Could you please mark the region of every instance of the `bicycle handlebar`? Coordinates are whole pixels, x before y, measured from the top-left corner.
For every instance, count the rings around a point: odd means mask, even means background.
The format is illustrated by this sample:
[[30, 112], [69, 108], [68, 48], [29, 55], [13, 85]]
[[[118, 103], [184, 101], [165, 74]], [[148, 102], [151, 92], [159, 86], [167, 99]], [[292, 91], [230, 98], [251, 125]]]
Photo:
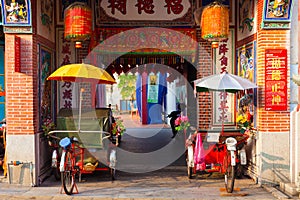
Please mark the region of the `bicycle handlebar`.
[[[111, 133], [106, 132], [102, 131], [82, 131], [78, 130], [80, 131], [70, 130], [71, 131], [65, 130], [56, 130], [48, 132], [47, 136], [57, 140], [61, 140], [62, 138], [55, 136], [52, 134], [59, 133], [81, 133], [79, 132], [93, 133], [97, 132], [100, 133], [104, 133], [106, 136], [102, 138], [102, 141], [106, 139], [109, 139], [111, 137]], [[79, 145], [79, 141], [75, 141], [70, 137], [68, 138], [70, 138], [72, 143], [75, 142], [77, 142]]]
[[57, 140], [60, 140], [61, 138], [53, 135], [53, 133], [56, 133], [53, 131], [51, 131], [47, 133], [47, 137], [50, 137]]

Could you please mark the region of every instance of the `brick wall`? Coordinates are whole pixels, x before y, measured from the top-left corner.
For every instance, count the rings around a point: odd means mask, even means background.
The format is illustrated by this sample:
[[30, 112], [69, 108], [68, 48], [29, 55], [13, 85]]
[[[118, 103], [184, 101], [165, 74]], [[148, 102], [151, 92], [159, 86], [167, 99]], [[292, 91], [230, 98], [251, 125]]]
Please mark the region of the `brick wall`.
[[[288, 111], [265, 111], [265, 53], [265, 49], [271, 49], [286, 48], [288, 57], [288, 66], [290, 66], [290, 57], [289, 59], [290, 51], [290, 30], [271, 30], [261, 29], [262, 18], [262, 14], [258, 14], [258, 21], [257, 44], [257, 83], [259, 87], [258, 94], [258, 121], [257, 125], [260, 131], [265, 132], [284, 132], [289, 131], [289, 116], [290, 118], [289, 106], [287, 110]], [[263, 13], [264, 0], [258, 0], [258, 13]], [[288, 73], [287, 71], [288, 79], [287, 83], [288, 87], [288, 94], [290, 93], [290, 67], [288, 67]], [[289, 105], [289, 97], [288, 95], [288, 105]]]
[[18, 35], [21, 39], [21, 72], [14, 72], [15, 62], [14, 57], [15, 47], [14, 43], [15, 39], [15, 34], [5, 34], [5, 66], [6, 88], [5, 87], [6, 95], [6, 112], [7, 130], [7, 134], [26, 134], [24, 135], [33, 134], [37, 129], [37, 119], [36, 114], [38, 98], [37, 92], [37, 78], [38, 80], [37, 71], [37, 59], [36, 52], [36, 43], [32, 35]]
[[[213, 58], [212, 57], [212, 50], [210, 42], [207, 41], [202, 39], [201, 36], [200, 31], [197, 32], [198, 48], [198, 53], [199, 51], [198, 58], [197, 75], [197, 79], [210, 75], [213, 73], [212, 62]], [[198, 128], [201, 129], [207, 129], [211, 127], [213, 117], [212, 98], [212, 93], [198, 93], [198, 106], [199, 110], [198, 114], [199, 124]]]

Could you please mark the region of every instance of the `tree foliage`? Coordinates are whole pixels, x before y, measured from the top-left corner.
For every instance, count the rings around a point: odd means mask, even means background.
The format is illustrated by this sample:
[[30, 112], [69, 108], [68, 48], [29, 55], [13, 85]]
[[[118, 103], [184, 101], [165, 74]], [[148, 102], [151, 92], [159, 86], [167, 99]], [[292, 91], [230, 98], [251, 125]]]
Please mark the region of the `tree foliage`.
[[134, 100], [135, 98], [136, 80], [137, 79], [136, 75], [132, 74], [122, 74], [119, 76], [119, 80], [118, 87], [120, 90], [121, 96], [122, 94], [122, 99], [127, 100]]

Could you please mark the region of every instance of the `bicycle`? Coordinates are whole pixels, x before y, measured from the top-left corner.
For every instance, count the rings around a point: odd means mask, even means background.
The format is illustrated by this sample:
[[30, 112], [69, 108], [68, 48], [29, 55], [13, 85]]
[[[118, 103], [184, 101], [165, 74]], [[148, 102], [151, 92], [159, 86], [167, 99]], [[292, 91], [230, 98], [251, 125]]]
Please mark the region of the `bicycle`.
[[61, 162], [60, 163], [59, 167], [61, 174], [61, 176], [62, 186], [66, 194], [69, 195], [73, 194], [74, 187], [77, 191], [76, 194], [78, 191], [75, 181], [76, 174], [78, 174], [80, 170], [78, 166], [76, 166], [76, 157], [80, 155], [82, 155], [82, 149], [79, 145], [79, 140], [75, 137], [66, 137], [62, 139], [61, 139], [59, 143], [59, 144], [62, 148]]
[[[74, 193], [73, 190], [76, 189], [76, 193], [78, 193], [78, 189], [76, 185], [76, 175], [79, 175], [79, 183], [81, 180], [81, 173], [92, 173], [92, 171], [86, 171], [82, 165], [76, 165], [76, 157], [80, 157], [79, 161], [83, 162], [85, 148], [80, 144], [79, 140], [75, 137], [66, 137], [61, 139], [59, 143], [60, 147], [62, 147], [62, 153], [60, 161], [59, 169], [61, 173], [61, 177], [62, 187], [67, 195], [70, 195]], [[109, 168], [112, 180], [115, 180], [116, 164], [117, 160], [116, 155], [116, 146], [113, 142], [109, 142], [108, 155]], [[101, 142], [107, 139], [110, 141], [112, 135], [108, 134], [103, 137]]]
[[225, 172], [224, 176], [225, 182], [225, 187], [228, 193], [232, 193], [234, 186], [235, 181], [236, 157], [236, 153], [237, 147], [236, 149], [237, 141], [235, 138], [231, 137], [230, 137], [225, 140], [226, 148], [226, 153], [224, 159], [224, 166]]

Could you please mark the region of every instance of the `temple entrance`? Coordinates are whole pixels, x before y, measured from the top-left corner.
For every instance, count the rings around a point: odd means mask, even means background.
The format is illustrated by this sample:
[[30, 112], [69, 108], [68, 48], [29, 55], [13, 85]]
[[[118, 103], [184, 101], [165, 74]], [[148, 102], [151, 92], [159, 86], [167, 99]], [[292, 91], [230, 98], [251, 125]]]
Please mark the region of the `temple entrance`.
[[[107, 96], [106, 94], [107, 103], [112, 105], [115, 109], [117, 114], [123, 114], [130, 113], [132, 118], [138, 118], [141, 124], [168, 124], [169, 120], [167, 117], [168, 114], [175, 110], [178, 104], [183, 105], [182, 115], [188, 115], [193, 125], [196, 125], [196, 98], [194, 97], [192, 81], [196, 79], [196, 69], [188, 62], [179, 56], [173, 55], [156, 55], [148, 56], [142, 55], [131, 57], [127, 55], [121, 57], [110, 65], [107, 69], [117, 80], [121, 78], [117, 84], [113, 86], [106, 86]], [[139, 61], [151, 62], [144, 64]]]
[[[103, 68], [112, 75], [120, 76], [122, 73], [136, 75], [135, 89], [129, 96], [123, 99], [118, 99], [118, 102], [107, 102], [106, 104], [116, 105], [121, 112], [126, 111], [133, 112], [133, 114], [138, 115], [142, 124], [156, 124], [166, 122], [165, 115], [176, 109], [176, 104], [180, 104], [184, 105], [183, 115], [192, 114], [190, 118], [196, 126], [196, 101], [193, 91], [192, 81], [196, 79], [197, 70], [195, 66], [196, 60], [196, 48], [197, 50], [196, 32], [194, 29], [186, 28], [157, 28], [153, 27], [141, 28], [123, 28], [97, 28], [94, 33], [89, 44], [89, 52], [83, 61]], [[110, 87], [106, 91], [110, 92], [115, 87]], [[106, 96], [112, 96], [111, 94]]]

